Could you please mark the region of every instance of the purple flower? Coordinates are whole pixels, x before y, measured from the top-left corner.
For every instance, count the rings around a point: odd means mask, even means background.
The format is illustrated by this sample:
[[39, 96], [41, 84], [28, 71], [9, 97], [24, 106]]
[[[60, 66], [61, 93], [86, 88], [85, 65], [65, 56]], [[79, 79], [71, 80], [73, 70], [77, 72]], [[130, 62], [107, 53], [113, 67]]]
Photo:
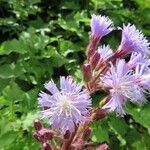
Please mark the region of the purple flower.
[[140, 80], [139, 81], [139, 85], [144, 88], [150, 91], [150, 70], [147, 66], [143, 65], [138, 65], [136, 68], [135, 72], [135, 76], [137, 76]]
[[49, 94], [42, 92], [39, 95], [39, 105], [44, 108], [42, 112], [41, 110], [41, 114], [42, 118], [47, 118], [52, 128], [59, 130], [62, 134], [65, 134], [68, 129], [70, 132], [74, 132], [75, 128], [78, 124], [83, 122], [88, 114], [88, 109], [90, 108], [91, 102], [90, 96], [86, 90], [82, 90], [82, 86], [77, 85], [71, 78], [67, 77], [60, 77], [60, 91], [56, 86], [56, 85], [52, 80], [44, 86], [51, 94]]
[[109, 33], [114, 29], [113, 24], [113, 23], [108, 17], [102, 16], [101, 15], [97, 16], [94, 14], [93, 13], [91, 20], [91, 28], [92, 36], [96, 38], [101, 38]]
[[122, 95], [116, 92], [112, 92], [111, 94], [111, 98], [109, 100], [102, 108], [103, 109], [105, 109], [109, 111], [110, 112], [115, 112], [119, 115], [121, 116], [125, 115], [125, 110], [124, 112], [123, 106], [125, 103], [126, 99], [127, 98]]
[[[150, 69], [145, 65], [137, 65], [135, 69], [134, 80], [135, 83], [138, 84], [140, 92], [141, 92], [141, 94], [149, 92], [150, 94]], [[144, 99], [138, 99], [136, 101], [138, 100], [139, 102], [139, 103], [147, 101], [145, 100], [147, 99], [142, 100]]]
[[116, 64], [115, 66], [111, 64], [111, 68], [110, 69], [105, 76], [101, 77], [101, 81], [103, 82], [106, 87], [108, 87], [110, 93], [110, 97], [111, 97], [108, 103], [106, 103], [103, 107], [103, 109], [107, 109], [109, 111], [114, 111], [118, 114], [120, 115], [124, 115], [123, 105], [127, 100], [128, 99], [133, 99], [136, 97], [138, 100], [138, 97], [141, 97], [141, 93], [139, 93], [138, 86], [134, 83], [133, 79], [132, 72], [129, 68], [125, 61], [125, 60], [121, 59], [123, 60], [117, 60]]
[[137, 52], [143, 54], [141, 55], [145, 54], [144, 55], [149, 53], [149, 45], [148, 41], [141, 31], [140, 31], [133, 25], [130, 24], [130, 22], [127, 26], [123, 25], [122, 34], [122, 38], [121, 43], [119, 49], [120, 51], [121, 49], [121, 52], [125, 55], [131, 52]]
[[110, 48], [110, 47], [108, 44], [107, 46], [103, 45], [99, 47], [98, 48], [98, 53], [100, 54], [101, 60], [102, 58], [104, 62], [105, 61], [111, 56], [112, 56], [113, 52]]
[[149, 58], [145, 57], [147, 56], [142, 56], [142, 54], [140, 53], [132, 53], [130, 59], [129, 63], [128, 61], [128, 66], [131, 68], [135, 68], [138, 64], [142, 64], [147, 66], [150, 65], [150, 61]]

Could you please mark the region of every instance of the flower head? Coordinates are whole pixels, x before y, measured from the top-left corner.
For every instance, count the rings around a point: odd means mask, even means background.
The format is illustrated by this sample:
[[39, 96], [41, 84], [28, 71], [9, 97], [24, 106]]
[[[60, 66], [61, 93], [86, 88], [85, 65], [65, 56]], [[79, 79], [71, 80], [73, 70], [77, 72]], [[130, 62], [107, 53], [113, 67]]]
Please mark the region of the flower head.
[[96, 38], [101, 38], [111, 32], [114, 28], [113, 29], [113, 24], [111, 20], [107, 17], [99, 15], [100, 16], [95, 16], [97, 15], [93, 14], [91, 20], [91, 28], [92, 36]]
[[136, 96], [137, 100], [140, 96], [141, 99], [141, 93], [139, 93], [138, 89], [137, 91], [138, 87], [133, 81], [133, 77], [131, 73], [132, 73], [125, 61], [126, 60], [117, 60], [116, 65], [111, 65], [111, 67], [107, 74], [103, 77], [101, 79], [105, 86], [109, 88], [110, 96], [111, 97], [108, 103], [106, 103], [103, 107], [103, 109], [108, 109], [108, 111], [114, 111], [118, 113], [119, 115], [123, 115], [124, 113], [123, 106], [125, 102], [128, 98], [130, 99], [134, 99]]
[[65, 134], [67, 130], [71, 132], [74, 132], [75, 128], [78, 124], [83, 122], [85, 118], [88, 114], [88, 108], [89, 108], [91, 104], [91, 100], [89, 95], [87, 91], [85, 90], [82, 91], [82, 86], [77, 85], [71, 78], [60, 77], [60, 90], [58, 89], [52, 79], [47, 85], [46, 83], [45, 88], [52, 94], [49, 94], [42, 92], [39, 95], [39, 104], [42, 108], [43, 106], [43, 111], [41, 111], [42, 118], [47, 118], [52, 128], [59, 130], [62, 134]]
[[147, 66], [150, 65], [150, 61], [146, 56], [142, 56], [142, 54], [141, 53], [137, 53], [135, 52], [131, 54], [130, 61], [128, 62], [128, 66], [131, 68], [135, 68], [137, 65], [142, 64]]
[[149, 45], [148, 41], [141, 31], [140, 31], [133, 25], [130, 24], [130, 22], [127, 26], [123, 25], [122, 34], [122, 38], [121, 42], [120, 47], [119, 49], [121, 50], [124, 55], [125, 55], [131, 52], [137, 52], [143, 54], [141, 55], [145, 54], [144, 55], [149, 53]]
[[108, 44], [107, 46], [105, 45], [101, 45], [103, 46], [98, 47], [98, 53], [100, 54], [101, 58], [102, 59], [104, 60], [102, 61], [106, 61], [111, 55], [112, 57], [113, 52]]
[[148, 93], [146, 92], [149, 91], [150, 93], [150, 69], [145, 65], [137, 65], [135, 69], [134, 80], [135, 83], [139, 85], [137, 86], [139, 86], [141, 91], [144, 92]]

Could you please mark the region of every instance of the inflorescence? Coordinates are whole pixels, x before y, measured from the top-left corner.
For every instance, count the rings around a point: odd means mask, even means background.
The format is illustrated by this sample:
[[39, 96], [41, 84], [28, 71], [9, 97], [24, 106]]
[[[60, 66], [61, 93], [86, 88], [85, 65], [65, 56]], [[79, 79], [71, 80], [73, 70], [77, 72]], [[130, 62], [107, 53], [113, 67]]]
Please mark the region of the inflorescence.
[[[35, 125], [36, 131], [34, 135], [36, 139], [42, 143], [42, 149], [52, 149], [56, 149], [65, 150], [73, 148], [82, 149], [88, 146], [92, 147], [88, 141], [89, 138], [92, 131], [88, 126], [91, 122], [104, 118], [109, 112], [116, 112], [117, 115], [121, 116], [125, 116], [124, 105], [128, 100], [134, 103], [141, 104], [147, 101], [145, 94], [150, 93], [150, 75], [149, 44], [147, 39], [140, 30], [136, 29], [135, 25], [128, 24], [118, 29], [122, 31], [122, 38], [118, 47], [114, 52], [108, 45], [97, 46], [103, 37], [115, 29], [112, 21], [107, 17], [93, 14], [91, 20], [91, 36], [86, 51], [87, 59], [82, 67], [82, 71], [84, 86], [77, 84], [72, 77], [60, 77], [60, 86], [59, 90], [53, 80], [45, 84], [45, 89], [49, 92], [40, 92], [38, 100], [39, 106], [43, 109], [40, 113], [41, 119], [47, 118], [52, 130], [44, 129], [39, 121], [40, 129], [38, 130], [37, 121]], [[91, 94], [104, 89], [109, 94], [101, 101], [99, 108], [92, 108], [92, 99]], [[55, 147], [47, 142], [53, 138], [56, 138], [62, 142], [61, 148]], [[100, 144], [97, 148], [93, 146], [93, 148], [98, 150], [101, 146], [105, 150], [109, 147], [105, 144]], [[49, 136], [45, 140], [42, 135], [47, 133]]]

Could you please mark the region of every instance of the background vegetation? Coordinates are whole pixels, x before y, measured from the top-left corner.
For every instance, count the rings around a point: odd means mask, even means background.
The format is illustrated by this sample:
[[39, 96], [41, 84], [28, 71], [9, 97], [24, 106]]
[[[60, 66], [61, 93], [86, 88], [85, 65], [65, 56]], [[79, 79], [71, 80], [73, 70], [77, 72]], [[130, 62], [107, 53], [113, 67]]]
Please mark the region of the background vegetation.
[[[85, 49], [88, 42], [90, 28], [89, 23], [91, 14], [94, 13], [109, 16], [114, 22], [116, 26], [120, 26], [124, 23], [130, 22], [134, 24], [143, 31], [146, 36], [150, 37], [150, 0], [0, 0], [0, 150], [30, 150], [39, 149], [39, 145], [32, 137], [33, 128], [32, 125], [33, 120], [38, 117], [37, 98], [39, 91], [43, 89], [43, 84], [52, 78], [57, 81], [60, 75], [74, 75], [80, 82], [82, 77], [81, 76], [80, 69], [85, 57]], [[107, 142], [112, 150], [146, 150], [150, 149], [150, 105], [148, 101], [148, 104], [141, 107], [131, 104], [127, 104], [126, 109], [128, 113], [124, 118], [118, 118], [115, 114], [111, 114], [105, 119], [92, 125], [93, 131], [91, 138], [95, 144], [100, 143]], [[102, 43], [110, 44], [113, 49], [117, 48], [121, 36], [119, 31], [114, 31], [102, 40]], [[99, 92], [93, 95], [94, 99], [93, 105], [97, 105], [99, 100], [104, 96], [104, 93], [99, 93]]]

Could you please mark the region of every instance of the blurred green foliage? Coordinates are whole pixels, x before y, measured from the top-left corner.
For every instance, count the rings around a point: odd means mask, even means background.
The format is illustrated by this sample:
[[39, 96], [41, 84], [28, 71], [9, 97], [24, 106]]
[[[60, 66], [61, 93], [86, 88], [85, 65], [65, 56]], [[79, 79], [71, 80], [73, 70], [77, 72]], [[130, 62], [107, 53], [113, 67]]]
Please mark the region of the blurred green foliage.
[[[89, 39], [90, 23], [90, 17], [92, 13], [100, 14], [108, 16], [112, 19], [116, 26], [116, 27], [120, 26], [124, 23], [130, 22], [134, 24], [143, 31], [146, 36], [150, 37], [150, 0], [42, 0], [0, 0], [0, 150], [28, 150], [39, 149], [39, 145], [32, 137], [33, 127], [32, 123], [35, 118], [38, 118], [38, 114], [37, 99], [39, 91], [43, 89], [43, 84], [52, 78], [57, 81], [60, 75], [72, 75], [76, 77], [78, 81], [81, 81], [81, 74], [80, 69], [85, 57], [85, 49]], [[106, 119], [92, 124], [93, 132], [91, 139], [95, 144], [107, 142], [112, 150], [146, 150], [150, 149], [150, 104], [140, 107], [139, 107], [129, 103], [125, 106], [128, 113], [123, 119], [118, 117], [114, 114], [110, 114]], [[101, 43], [109, 43], [113, 49], [117, 48], [120, 40], [120, 31], [113, 31], [112, 33], [104, 38]], [[96, 102], [103, 97], [101, 93], [96, 93]]]

